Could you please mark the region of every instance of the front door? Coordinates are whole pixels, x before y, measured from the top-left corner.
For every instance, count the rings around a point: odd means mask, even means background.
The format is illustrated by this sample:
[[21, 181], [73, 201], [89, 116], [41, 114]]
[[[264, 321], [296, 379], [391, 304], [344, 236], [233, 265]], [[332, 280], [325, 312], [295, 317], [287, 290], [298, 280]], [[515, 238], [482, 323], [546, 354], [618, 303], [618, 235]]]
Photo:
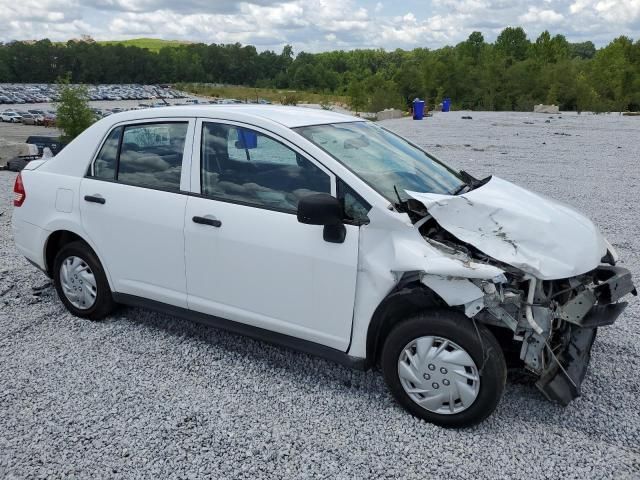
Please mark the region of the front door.
[[185, 230], [188, 303], [190, 309], [286, 334], [345, 351], [349, 346], [356, 282], [359, 228], [348, 224], [344, 244], [328, 243], [323, 240], [323, 227], [298, 223], [296, 215], [298, 198], [313, 192], [335, 193], [335, 178], [325, 168], [301, 155], [293, 146], [260, 131], [230, 124], [202, 122], [196, 129], [196, 142], [201, 142], [199, 168], [200, 174], [200, 195], [190, 197], [187, 202]]

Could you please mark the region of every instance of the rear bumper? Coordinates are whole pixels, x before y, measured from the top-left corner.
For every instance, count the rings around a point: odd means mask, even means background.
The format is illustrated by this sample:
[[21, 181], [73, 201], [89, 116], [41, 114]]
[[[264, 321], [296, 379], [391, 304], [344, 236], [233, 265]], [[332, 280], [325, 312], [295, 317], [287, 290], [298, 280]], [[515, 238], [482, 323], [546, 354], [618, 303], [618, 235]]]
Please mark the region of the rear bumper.
[[30, 262], [42, 270], [46, 270], [46, 266], [44, 256], [44, 242], [47, 233], [44, 229], [25, 221], [19, 219], [14, 216], [12, 222], [12, 231], [14, 236], [14, 240], [17, 250]]

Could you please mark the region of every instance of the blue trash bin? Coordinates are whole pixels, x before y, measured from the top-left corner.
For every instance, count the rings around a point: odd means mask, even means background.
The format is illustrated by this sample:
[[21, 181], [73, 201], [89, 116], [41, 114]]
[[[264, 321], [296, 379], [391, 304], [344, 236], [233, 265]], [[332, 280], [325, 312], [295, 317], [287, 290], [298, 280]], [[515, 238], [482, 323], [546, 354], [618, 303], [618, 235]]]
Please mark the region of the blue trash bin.
[[445, 97], [443, 100], [442, 105], [442, 112], [450, 112], [451, 100], [449, 97]]
[[413, 102], [413, 120], [422, 120], [424, 117], [424, 110], [425, 102], [416, 98]]

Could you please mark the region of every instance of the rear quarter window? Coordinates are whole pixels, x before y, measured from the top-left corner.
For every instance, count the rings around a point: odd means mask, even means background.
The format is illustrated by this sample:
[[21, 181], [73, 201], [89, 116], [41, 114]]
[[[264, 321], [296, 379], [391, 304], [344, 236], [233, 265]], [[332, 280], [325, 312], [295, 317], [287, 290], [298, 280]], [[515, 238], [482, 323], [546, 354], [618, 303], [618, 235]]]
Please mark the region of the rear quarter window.
[[111, 180], [115, 179], [115, 174], [119, 143], [122, 130], [122, 127], [118, 127], [111, 131], [104, 143], [94, 163], [93, 173], [93, 177], [98, 178]]

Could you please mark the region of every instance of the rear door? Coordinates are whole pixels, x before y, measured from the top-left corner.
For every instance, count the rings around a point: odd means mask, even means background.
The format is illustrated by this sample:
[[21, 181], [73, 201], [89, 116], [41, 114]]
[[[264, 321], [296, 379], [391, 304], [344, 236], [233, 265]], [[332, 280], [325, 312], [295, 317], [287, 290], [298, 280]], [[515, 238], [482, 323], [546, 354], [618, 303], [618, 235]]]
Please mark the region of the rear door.
[[176, 119], [165, 119], [147, 123], [135, 123], [117, 126], [109, 133], [95, 160], [87, 177], [82, 180], [80, 201], [82, 221], [84, 228], [98, 250], [98, 254], [108, 269], [116, 292], [142, 297], [186, 308], [186, 284], [184, 254], [184, 216], [187, 200], [186, 192], [189, 188], [189, 163], [191, 156], [194, 120]]
[[335, 193], [335, 176], [325, 168], [282, 139], [257, 128], [213, 121], [198, 123], [196, 130], [192, 187], [197, 195], [188, 198], [185, 228], [188, 304], [191, 309], [308, 340], [345, 351], [350, 340], [356, 281], [359, 228], [348, 224], [345, 242], [340, 244], [324, 242], [322, 226], [307, 225], [297, 222], [296, 210], [299, 198], [314, 192]]

